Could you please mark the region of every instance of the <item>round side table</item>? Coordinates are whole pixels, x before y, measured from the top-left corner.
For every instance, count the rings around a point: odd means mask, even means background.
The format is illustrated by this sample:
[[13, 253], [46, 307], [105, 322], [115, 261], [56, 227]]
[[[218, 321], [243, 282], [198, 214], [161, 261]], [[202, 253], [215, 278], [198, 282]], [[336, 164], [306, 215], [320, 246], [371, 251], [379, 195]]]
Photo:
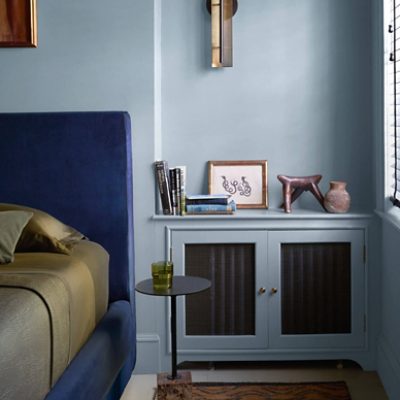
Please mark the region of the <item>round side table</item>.
[[168, 375], [168, 379], [172, 380], [179, 379], [180, 376], [177, 373], [177, 356], [176, 333], [176, 297], [178, 296], [194, 294], [209, 289], [212, 283], [208, 280], [203, 278], [190, 276], [173, 276], [172, 287], [165, 290], [155, 290], [153, 287], [153, 282], [151, 278], [140, 282], [136, 285], [136, 290], [140, 293], [148, 295], [170, 297], [171, 299], [171, 319], [170, 323], [171, 335], [171, 342], [172, 358], [171, 362], [172, 366], [172, 371], [171, 375]]

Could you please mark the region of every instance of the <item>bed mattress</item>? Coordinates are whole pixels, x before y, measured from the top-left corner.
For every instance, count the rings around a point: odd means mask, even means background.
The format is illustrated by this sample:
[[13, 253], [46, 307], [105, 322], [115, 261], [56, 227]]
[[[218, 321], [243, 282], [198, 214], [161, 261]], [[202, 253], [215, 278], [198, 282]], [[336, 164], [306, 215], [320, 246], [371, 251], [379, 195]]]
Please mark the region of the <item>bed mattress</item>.
[[78, 259], [87, 266], [93, 280], [94, 287], [95, 309], [95, 320], [96, 324], [102, 318], [108, 307], [109, 295], [109, 255], [102, 246], [95, 242], [87, 240], [82, 240], [75, 246], [71, 252], [71, 256]]
[[[28, 370], [42, 370], [40, 380], [36, 379], [32, 386], [26, 385], [31, 390], [27, 398], [34, 399], [35, 390], [39, 393], [45, 385], [47, 391], [53, 385], [93, 331], [96, 324], [107, 310], [108, 298], [108, 254], [100, 245], [89, 241], [81, 241], [74, 248], [71, 255], [48, 253], [16, 253], [14, 263], [0, 265], [0, 309], [9, 311], [0, 313], [0, 347], [10, 349], [6, 357], [0, 358], [0, 387], [8, 386], [16, 388], [26, 379]], [[20, 396], [11, 398], [25, 398]]]

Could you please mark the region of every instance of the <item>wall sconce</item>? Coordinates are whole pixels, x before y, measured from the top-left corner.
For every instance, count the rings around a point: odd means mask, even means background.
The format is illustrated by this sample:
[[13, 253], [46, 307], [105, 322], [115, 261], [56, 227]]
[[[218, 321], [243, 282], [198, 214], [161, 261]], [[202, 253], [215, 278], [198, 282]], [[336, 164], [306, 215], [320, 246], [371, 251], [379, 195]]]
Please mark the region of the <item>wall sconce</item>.
[[237, 0], [206, 0], [206, 5], [208, 10], [211, 15], [211, 44], [212, 48], [211, 53], [211, 65], [213, 68], [228, 67], [232, 67], [233, 63], [232, 48], [232, 18], [236, 13], [238, 6]]

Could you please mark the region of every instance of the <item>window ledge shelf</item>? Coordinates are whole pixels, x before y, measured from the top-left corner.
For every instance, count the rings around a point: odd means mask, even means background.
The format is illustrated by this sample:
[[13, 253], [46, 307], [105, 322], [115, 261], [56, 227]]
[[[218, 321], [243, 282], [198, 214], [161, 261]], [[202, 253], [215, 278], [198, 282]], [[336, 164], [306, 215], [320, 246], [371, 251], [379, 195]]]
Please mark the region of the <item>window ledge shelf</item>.
[[375, 214], [379, 216], [383, 221], [385, 221], [390, 224], [396, 229], [400, 232], [400, 209], [396, 207], [392, 207], [386, 211], [375, 210]]

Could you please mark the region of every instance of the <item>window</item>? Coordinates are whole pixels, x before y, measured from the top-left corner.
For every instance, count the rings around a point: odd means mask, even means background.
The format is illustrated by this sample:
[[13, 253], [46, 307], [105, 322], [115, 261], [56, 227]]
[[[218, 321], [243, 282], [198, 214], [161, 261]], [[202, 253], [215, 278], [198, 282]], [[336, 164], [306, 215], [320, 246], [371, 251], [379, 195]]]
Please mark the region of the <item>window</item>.
[[387, 163], [386, 172], [386, 183], [387, 191], [393, 204], [400, 208], [400, 0], [385, 0], [385, 28], [386, 32], [385, 49], [385, 102], [386, 154]]

